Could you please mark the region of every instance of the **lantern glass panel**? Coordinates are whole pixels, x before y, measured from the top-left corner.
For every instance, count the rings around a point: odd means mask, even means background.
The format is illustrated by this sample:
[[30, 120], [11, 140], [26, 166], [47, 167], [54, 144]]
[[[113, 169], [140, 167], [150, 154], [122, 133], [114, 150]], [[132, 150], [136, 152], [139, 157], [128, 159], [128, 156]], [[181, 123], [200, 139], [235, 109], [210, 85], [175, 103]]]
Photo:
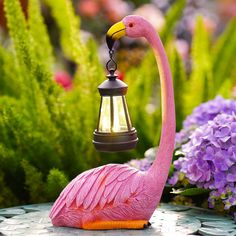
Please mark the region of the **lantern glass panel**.
[[123, 99], [124, 107], [124, 108], [126, 112], [127, 125], [129, 130], [132, 128], [131, 119], [130, 118], [128, 109], [125, 97], [124, 95], [122, 98]]
[[98, 128], [100, 132], [111, 132], [111, 118], [110, 101], [110, 97], [102, 97], [101, 106], [101, 111], [100, 115], [99, 126]]
[[126, 116], [128, 113], [126, 115], [125, 109], [126, 109], [125, 104], [126, 106], [125, 99], [121, 97], [123, 96], [114, 96], [113, 99], [113, 113], [114, 111], [113, 119], [114, 117], [112, 128], [112, 132], [125, 132], [129, 130], [127, 122]]

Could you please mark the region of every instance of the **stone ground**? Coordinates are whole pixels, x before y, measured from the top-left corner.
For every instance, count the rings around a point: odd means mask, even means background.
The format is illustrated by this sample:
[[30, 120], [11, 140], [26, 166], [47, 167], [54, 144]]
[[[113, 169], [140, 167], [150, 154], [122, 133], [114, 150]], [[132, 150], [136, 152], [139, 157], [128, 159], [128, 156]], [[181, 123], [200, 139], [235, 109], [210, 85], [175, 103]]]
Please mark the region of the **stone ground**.
[[0, 209], [0, 235], [19, 235], [36, 236], [40, 235], [57, 236], [73, 236], [77, 235], [86, 236], [129, 236], [134, 235], [143, 236], [141, 235], [150, 236], [165, 236], [202, 235], [211, 236], [209, 235], [222, 236], [236, 236], [236, 225], [232, 218], [227, 216], [218, 215], [213, 211], [198, 208], [182, 206], [176, 206], [169, 204], [161, 204], [159, 208], [154, 213], [150, 221], [152, 225], [150, 228], [141, 230], [118, 230], [90, 231], [71, 228], [57, 227], [52, 226], [48, 215], [51, 205], [50, 203], [46, 204], [38, 204], [14, 207], [12, 208]]

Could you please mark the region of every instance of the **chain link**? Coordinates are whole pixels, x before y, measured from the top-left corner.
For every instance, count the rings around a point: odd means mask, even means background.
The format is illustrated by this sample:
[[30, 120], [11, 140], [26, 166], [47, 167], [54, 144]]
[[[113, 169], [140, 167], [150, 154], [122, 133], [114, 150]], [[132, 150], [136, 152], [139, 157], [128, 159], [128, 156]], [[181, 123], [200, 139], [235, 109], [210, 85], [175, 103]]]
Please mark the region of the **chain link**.
[[112, 49], [113, 50], [109, 50], [109, 56], [110, 60], [106, 63], [106, 68], [109, 73], [113, 75], [117, 69], [117, 65], [114, 59], [113, 58], [114, 52], [116, 52]]

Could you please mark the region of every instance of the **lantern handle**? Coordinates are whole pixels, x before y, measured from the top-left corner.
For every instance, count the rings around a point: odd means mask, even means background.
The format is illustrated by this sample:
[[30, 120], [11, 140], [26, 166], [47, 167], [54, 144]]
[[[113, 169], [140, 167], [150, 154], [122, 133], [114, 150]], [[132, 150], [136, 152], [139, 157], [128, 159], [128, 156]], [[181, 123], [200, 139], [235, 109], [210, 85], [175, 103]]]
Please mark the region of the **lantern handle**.
[[115, 51], [112, 49], [110, 50], [109, 51], [109, 58], [110, 58], [108, 62], [106, 64], [106, 68], [108, 72], [112, 75], [114, 75], [114, 74], [117, 69], [117, 64], [114, 59], [113, 56]]

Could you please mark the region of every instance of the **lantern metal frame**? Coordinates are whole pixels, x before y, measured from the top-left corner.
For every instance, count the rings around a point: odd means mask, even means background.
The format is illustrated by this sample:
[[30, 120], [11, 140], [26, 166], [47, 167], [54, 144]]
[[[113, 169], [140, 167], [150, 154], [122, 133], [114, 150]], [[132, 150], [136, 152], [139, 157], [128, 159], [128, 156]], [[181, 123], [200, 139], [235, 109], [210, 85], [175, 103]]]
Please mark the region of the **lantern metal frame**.
[[[116, 74], [114, 74], [114, 70], [110, 70], [107, 76], [108, 79], [103, 82], [98, 88], [101, 98], [99, 113], [97, 128], [94, 132], [94, 136], [93, 143], [96, 149], [103, 152], [111, 152], [126, 151], [135, 148], [138, 141], [137, 133], [136, 129], [132, 125], [130, 119], [126, 102], [125, 97], [128, 87], [124, 82], [118, 79]], [[117, 132], [112, 131], [113, 124], [114, 120], [114, 109], [113, 98], [116, 96], [122, 96], [122, 103], [127, 126], [127, 131]], [[103, 132], [99, 131], [99, 125], [101, 117], [101, 112], [103, 100], [103, 97], [110, 97], [110, 132]]]

